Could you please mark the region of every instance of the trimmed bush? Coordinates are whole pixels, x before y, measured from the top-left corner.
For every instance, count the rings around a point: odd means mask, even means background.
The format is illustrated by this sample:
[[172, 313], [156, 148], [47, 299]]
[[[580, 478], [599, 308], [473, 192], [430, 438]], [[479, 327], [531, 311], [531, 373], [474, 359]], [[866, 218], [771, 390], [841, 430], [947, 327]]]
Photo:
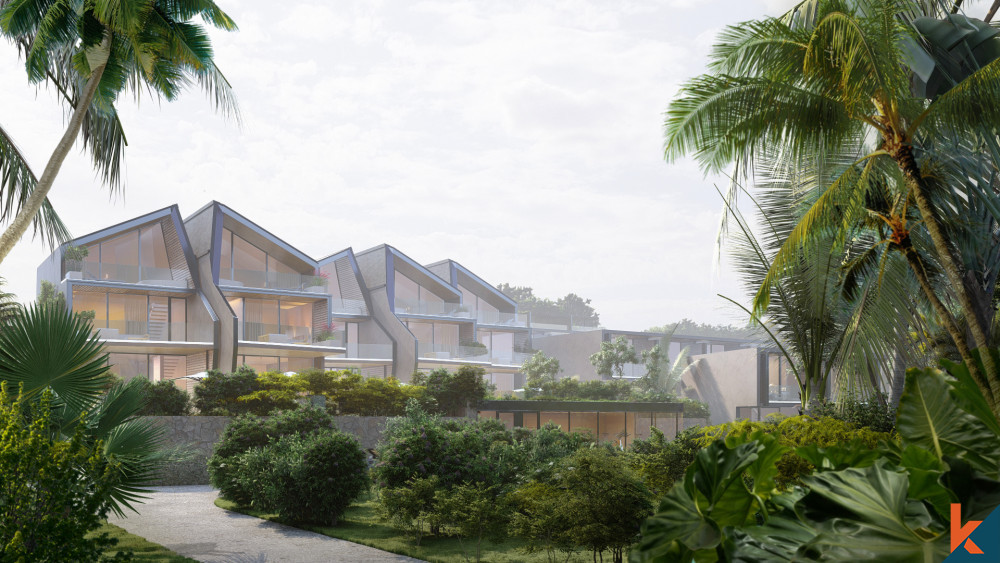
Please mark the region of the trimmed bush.
[[234, 416], [249, 413], [252, 407], [248, 403], [237, 400], [242, 396], [251, 394], [260, 389], [256, 374], [252, 368], [245, 365], [238, 368], [236, 372], [227, 374], [216, 370], [209, 371], [208, 376], [202, 379], [195, 389], [195, 406], [201, 415]]
[[656, 428], [651, 428], [652, 436], [647, 440], [635, 440], [630, 447], [629, 466], [639, 474], [649, 489], [658, 497], [666, 494], [675, 483], [682, 478], [687, 468], [694, 459], [701, 446], [700, 438], [704, 430], [696, 427], [682, 432], [672, 440], [666, 440], [664, 434]]
[[182, 416], [189, 415], [191, 410], [191, 401], [188, 393], [178, 388], [173, 381], [161, 381], [153, 383], [146, 379], [139, 379], [144, 382], [142, 392], [146, 400], [146, 404], [139, 413], [142, 416]]
[[250, 414], [238, 417], [230, 422], [216, 446], [212, 456], [208, 461], [208, 470], [211, 484], [219, 489], [221, 498], [243, 505], [249, 505], [252, 500], [252, 491], [236, 478], [236, 470], [240, 462], [239, 457], [244, 453], [254, 448], [261, 448], [284, 436], [296, 435], [302, 436], [323, 430], [334, 430], [335, 426], [332, 418], [324, 410], [313, 408], [303, 408], [293, 411], [284, 411], [267, 418], [263, 418]]
[[255, 448], [241, 455], [236, 466], [234, 479], [251, 497], [250, 505], [256, 509], [276, 513], [282, 518], [293, 523], [308, 523], [322, 525], [336, 525], [340, 517], [351, 503], [368, 485], [366, 457], [355, 437], [330, 430], [323, 430], [304, 435], [295, 434], [281, 437], [261, 448]]

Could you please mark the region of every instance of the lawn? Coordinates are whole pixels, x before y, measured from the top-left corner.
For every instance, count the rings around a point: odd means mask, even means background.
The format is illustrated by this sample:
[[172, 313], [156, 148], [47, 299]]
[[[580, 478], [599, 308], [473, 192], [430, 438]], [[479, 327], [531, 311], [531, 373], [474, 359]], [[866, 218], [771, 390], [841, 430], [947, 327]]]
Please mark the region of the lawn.
[[117, 551], [131, 550], [134, 554], [134, 561], [139, 562], [172, 563], [197, 563], [197, 561], [180, 555], [158, 544], [152, 543], [141, 537], [130, 533], [115, 525], [105, 522], [101, 527], [90, 534], [108, 533], [111, 537], [118, 539], [118, 543], [115, 550], [110, 551], [105, 554], [112, 557]]
[[[464, 563], [468, 560], [474, 561], [475, 544], [466, 540], [463, 553], [463, 542], [455, 537], [423, 537], [419, 545], [415, 545], [412, 539], [402, 532], [382, 521], [379, 517], [376, 503], [370, 499], [362, 498], [350, 506], [336, 527], [313, 526], [305, 525], [299, 527], [329, 536], [436, 563]], [[494, 544], [484, 540], [481, 556], [483, 562], [512, 563], [548, 563], [546, 552], [527, 553], [524, 549], [527, 542], [518, 538], [512, 538], [504, 543]], [[236, 506], [233, 502], [217, 499], [214, 504], [222, 508], [277, 522], [282, 522], [276, 515], [263, 513]], [[568, 560], [565, 553], [556, 552], [556, 561], [591, 562], [592, 558], [590, 552], [576, 552]]]

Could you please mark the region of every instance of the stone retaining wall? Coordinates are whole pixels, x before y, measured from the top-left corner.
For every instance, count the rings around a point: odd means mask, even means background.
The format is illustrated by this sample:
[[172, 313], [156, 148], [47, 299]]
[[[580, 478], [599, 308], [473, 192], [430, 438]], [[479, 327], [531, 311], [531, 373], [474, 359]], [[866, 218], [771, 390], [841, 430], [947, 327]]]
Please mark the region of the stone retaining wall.
[[[183, 449], [186, 453], [184, 461], [169, 463], [153, 486], [181, 485], [199, 485], [208, 484], [207, 461], [231, 417], [217, 416], [158, 416], [149, 418], [165, 428], [166, 447]], [[354, 435], [365, 449], [374, 448], [381, 439], [387, 418], [383, 416], [338, 416], [333, 418], [340, 431]]]

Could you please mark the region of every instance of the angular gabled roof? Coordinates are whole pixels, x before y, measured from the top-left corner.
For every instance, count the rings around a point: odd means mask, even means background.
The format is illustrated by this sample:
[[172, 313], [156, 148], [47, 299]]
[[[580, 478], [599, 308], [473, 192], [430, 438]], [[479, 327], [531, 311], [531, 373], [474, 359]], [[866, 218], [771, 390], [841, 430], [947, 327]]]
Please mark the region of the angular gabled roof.
[[[380, 258], [386, 265], [386, 275], [389, 268], [409, 277], [418, 277], [414, 281], [423, 285], [427, 284], [433, 285], [433, 289], [438, 289], [442, 292], [461, 299], [461, 292], [432, 272], [392, 246], [387, 244], [382, 244], [358, 253], [356, 257], [361, 260], [370, 259], [375, 255], [381, 254]], [[388, 286], [393, 287], [387, 275], [384, 280], [377, 280], [382, 283], [368, 284], [376, 287], [383, 283]]]
[[[443, 279], [452, 286], [457, 288], [462, 279], [465, 278], [481, 288], [486, 289], [489, 294], [506, 303], [516, 308], [518, 304], [512, 299], [498, 289], [481, 278], [463, 265], [452, 259], [445, 259], [427, 266], [427, 268]], [[447, 277], [439, 275], [447, 267]]]

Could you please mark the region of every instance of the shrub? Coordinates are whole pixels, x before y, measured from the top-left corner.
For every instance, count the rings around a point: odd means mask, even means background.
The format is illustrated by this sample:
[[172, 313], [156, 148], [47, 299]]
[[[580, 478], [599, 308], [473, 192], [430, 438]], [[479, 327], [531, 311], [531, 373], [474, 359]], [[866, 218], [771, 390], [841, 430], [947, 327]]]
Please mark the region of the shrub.
[[412, 402], [407, 416], [390, 420], [378, 448], [379, 462], [373, 470], [373, 476], [379, 487], [386, 488], [403, 487], [410, 479], [438, 476], [442, 487], [447, 488], [466, 482], [504, 483], [512, 481], [520, 472], [523, 466], [512, 445], [513, 439], [502, 423], [494, 420], [460, 421], [443, 421], [440, 417], [428, 415]]
[[312, 408], [303, 408], [293, 411], [283, 411], [265, 419], [252, 415], [244, 415], [236, 418], [229, 423], [215, 447], [212, 457], [208, 461], [208, 470], [211, 484], [219, 489], [221, 497], [241, 505], [249, 505], [252, 500], [252, 490], [246, 488], [244, 483], [236, 478], [241, 454], [253, 448], [262, 448], [280, 437], [294, 435], [302, 436], [323, 430], [331, 430], [335, 428], [332, 418], [323, 410]]
[[498, 487], [490, 487], [481, 483], [459, 485], [448, 491], [437, 491], [435, 495], [435, 505], [442, 525], [447, 526], [454, 530], [460, 538], [470, 539], [474, 542], [476, 563], [480, 562], [482, 539], [487, 539], [494, 543], [499, 543], [506, 539], [508, 527], [512, 516], [512, 503], [508, 496], [499, 491]]
[[298, 399], [305, 394], [305, 383], [293, 376], [287, 376], [282, 373], [268, 372], [262, 372], [256, 376], [255, 391], [237, 398], [241, 411], [261, 416], [265, 416], [276, 410], [293, 410], [299, 407]]
[[699, 428], [694, 428], [683, 431], [672, 440], [666, 440], [664, 434], [656, 428], [651, 428], [651, 437], [647, 440], [635, 440], [630, 447], [629, 466], [639, 474], [648, 488], [657, 496], [665, 495], [677, 481], [682, 479], [685, 471], [701, 448], [699, 439], [703, 431]]
[[468, 365], [463, 365], [455, 372], [450, 372], [443, 368], [436, 369], [427, 374], [415, 373], [413, 377], [413, 384], [425, 386], [428, 397], [435, 401], [441, 414], [456, 416], [464, 416], [467, 408], [476, 405], [487, 398], [490, 392], [490, 386], [485, 380], [485, 368]]
[[440, 479], [435, 475], [422, 478], [413, 478], [395, 487], [383, 489], [380, 494], [380, 511], [383, 517], [393, 525], [409, 534], [418, 546], [425, 527], [429, 527], [432, 533], [436, 533], [440, 526], [440, 519], [435, 507], [435, 494], [439, 491]]
[[863, 402], [852, 397], [846, 397], [836, 402], [827, 402], [810, 405], [809, 414], [814, 417], [830, 417], [850, 423], [858, 427], [864, 427], [879, 432], [891, 432], [895, 431], [896, 410], [887, 402], [884, 393]]
[[775, 436], [779, 445], [789, 448], [776, 463], [778, 471], [775, 481], [778, 486], [784, 488], [798, 483], [800, 478], [813, 472], [814, 466], [807, 460], [796, 452], [795, 448], [810, 445], [822, 448], [855, 441], [872, 451], [881, 441], [892, 439], [892, 435], [874, 431], [868, 428], [858, 428], [848, 422], [827, 417], [817, 419], [806, 415], [785, 418], [775, 417], [763, 422], [752, 422], [747, 420], [704, 428], [701, 437], [695, 440], [704, 448], [718, 438], [732, 435], [746, 437], [757, 431]]
[[281, 437], [261, 448], [255, 448], [241, 455], [236, 466], [235, 479], [243, 489], [250, 492], [252, 506], [256, 509], [276, 513], [282, 518], [294, 523], [309, 523], [323, 525], [336, 525], [340, 517], [350, 504], [368, 485], [366, 457], [355, 437], [328, 429], [304, 435], [294, 434]]
[[[11, 402], [5, 383], [0, 383], [0, 473], [4, 482], [0, 489], [0, 561], [90, 561], [109, 560], [101, 555], [118, 542], [105, 534], [86, 538], [88, 532], [99, 527], [111, 507], [109, 498], [120, 475], [118, 465], [103, 456], [101, 443], [89, 443], [84, 437], [85, 422], [79, 422], [71, 441], [53, 441], [52, 434], [55, 423], [52, 419], [52, 392], [46, 389], [38, 403], [29, 407], [21, 393]], [[121, 555], [112, 560], [128, 560], [128, 555]]]
[[184, 416], [190, 414], [191, 402], [188, 393], [178, 388], [173, 381], [161, 381], [153, 383], [146, 379], [140, 379], [143, 383], [142, 393], [146, 401], [145, 406], [138, 412], [142, 416]]
[[[556, 548], [568, 550], [571, 545], [583, 546], [592, 551], [594, 560], [605, 551], [610, 551], [614, 562], [621, 563], [627, 548], [638, 540], [641, 523], [653, 512], [650, 492], [636, 475], [628, 469], [622, 456], [606, 448], [583, 448], [561, 461], [548, 482], [534, 481], [520, 488], [514, 498], [518, 500], [519, 517], [515, 517], [514, 529], [528, 538], [531, 546], [544, 545], [550, 551]], [[540, 519], [539, 523], [531, 522], [536, 518]]]
[[259, 389], [259, 385], [256, 374], [252, 368], [245, 365], [238, 368], [236, 372], [227, 374], [214, 370], [209, 371], [207, 376], [203, 378], [195, 389], [195, 406], [201, 415], [236, 416], [250, 412], [250, 407], [247, 403], [238, 401], [239, 397], [251, 394]]

